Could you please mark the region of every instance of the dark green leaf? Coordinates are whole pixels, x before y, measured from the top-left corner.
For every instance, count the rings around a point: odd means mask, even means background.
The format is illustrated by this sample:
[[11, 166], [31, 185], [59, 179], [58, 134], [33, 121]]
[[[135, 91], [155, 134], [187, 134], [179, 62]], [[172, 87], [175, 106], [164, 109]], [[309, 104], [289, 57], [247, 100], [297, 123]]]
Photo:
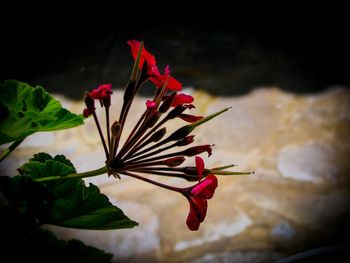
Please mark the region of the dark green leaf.
[[[4, 238], [5, 243], [2, 247], [2, 255], [1, 253], [2, 262], [72, 262], [77, 263], [82, 262], [87, 263], [102, 262], [104, 263], [111, 262], [113, 255], [94, 247], [86, 245], [82, 242], [74, 239], [66, 241], [58, 240], [52, 232], [38, 228], [27, 231], [19, 231], [13, 228], [12, 232], [5, 229], [2, 233], [2, 238]], [[6, 258], [8, 261], [2, 261]]]
[[6, 143], [23, 139], [29, 135], [41, 131], [51, 131], [65, 129], [75, 127], [83, 124], [83, 119], [82, 115], [76, 115], [63, 108], [59, 102], [51, 96], [40, 86], [32, 87], [25, 83], [13, 80], [8, 80], [3, 83], [5, 84], [0, 84], [0, 144]]
[[[138, 224], [131, 220], [118, 208], [110, 203], [106, 195], [101, 194], [98, 187], [92, 184], [85, 186], [83, 179], [69, 179], [47, 182], [44, 184], [53, 196], [54, 202], [50, 217], [45, 223], [68, 227], [86, 229], [107, 229], [130, 228]], [[64, 156], [60, 155], [53, 158], [47, 154], [41, 153], [36, 155], [27, 163], [22, 166], [19, 170], [22, 176], [30, 176], [35, 179], [51, 176], [65, 176], [72, 173], [75, 173], [75, 169], [71, 163]]]

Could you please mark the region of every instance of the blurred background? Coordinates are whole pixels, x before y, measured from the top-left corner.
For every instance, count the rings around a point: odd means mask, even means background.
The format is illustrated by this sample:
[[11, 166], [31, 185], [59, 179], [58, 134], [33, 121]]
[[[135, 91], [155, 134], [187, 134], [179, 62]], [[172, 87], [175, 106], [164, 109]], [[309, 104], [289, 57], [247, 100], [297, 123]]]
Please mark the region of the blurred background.
[[[131, 70], [132, 60], [126, 41], [130, 39], [144, 40], [147, 49], [155, 55], [161, 68], [169, 64], [175, 77], [183, 83], [185, 90], [196, 97], [197, 113], [205, 115], [227, 106], [234, 106], [231, 111], [198, 131], [198, 143], [215, 143], [214, 155], [206, 161], [209, 167], [233, 163], [239, 164], [237, 170], [256, 171], [255, 175], [246, 177], [222, 178], [216, 196], [210, 201], [207, 219], [196, 233], [189, 232], [185, 226], [188, 204], [178, 196], [129, 179], [116, 182], [110, 179], [93, 180], [127, 215], [141, 223], [137, 229], [117, 231], [80, 231], [52, 228], [62, 238], [81, 238], [86, 242], [112, 252], [118, 262], [143, 262], [146, 255], [152, 262], [271, 262], [314, 249], [314, 254], [337, 259], [349, 255], [349, 169], [350, 93], [348, 20], [343, 8], [319, 7], [284, 7], [277, 11], [252, 12], [249, 8], [244, 12], [234, 7], [212, 5], [202, 10], [169, 4], [162, 12], [138, 6], [129, 9], [97, 7], [94, 13], [53, 7], [47, 12], [34, 11], [17, 12], [7, 8], [1, 24], [1, 81], [11, 78], [43, 86], [62, 100], [65, 106], [76, 112], [81, 112], [83, 93], [102, 83], [112, 83], [115, 90], [115, 100], [119, 100]], [[14, 170], [33, 152], [46, 151], [52, 154], [63, 153], [70, 157], [78, 171], [99, 167], [104, 159], [93, 124], [89, 119], [84, 127], [55, 134], [41, 134], [28, 140], [7, 160], [2, 169]], [[128, 129], [132, 129], [132, 122], [143, 109], [145, 97], [154, 92], [152, 87], [143, 89], [134, 105], [135, 116], [131, 116]], [[116, 101], [113, 106], [116, 112], [120, 106]], [[177, 180], [167, 180], [172, 184], [179, 184]]]

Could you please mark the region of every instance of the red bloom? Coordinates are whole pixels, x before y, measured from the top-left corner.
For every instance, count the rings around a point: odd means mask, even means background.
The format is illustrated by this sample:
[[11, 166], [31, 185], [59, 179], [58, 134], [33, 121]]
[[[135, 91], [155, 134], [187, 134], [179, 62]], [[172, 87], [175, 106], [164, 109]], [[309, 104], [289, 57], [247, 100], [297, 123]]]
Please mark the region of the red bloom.
[[199, 226], [204, 220], [207, 213], [208, 204], [207, 200], [213, 197], [215, 190], [218, 185], [218, 181], [214, 174], [209, 174], [204, 180], [195, 185], [189, 189], [189, 193], [185, 194], [190, 205], [190, 211], [187, 217], [186, 224], [189, 229], [193, 231], [198, 230]]
[[[148, 68], [152, 70], [153, 66], [157, 65], [156, 64], [156, 60], [154, 56], [143, 47], [141, 52], [140, 63], [139, 65], [141, 70], [145, 60], [147, 63]], [[131, 53], [134, 59], [137, 57], [140, 46], [141, 43], [139, 41], [135, 40], [130, 40], [126, 42], [131, 48]], [[159, 70], [158, 73], [159, 75]]]
[[194, 98], [190, 95], [185, 94], [181, 93], [183, 94], [177, 94], [173, 103], [172, 104], [173, 107], [175, 107], [179, 105], [188, 104], [192, 103], [194, 100]]
[[199, 229], [200, 224], [204, 221], [206, 215], [207, 209], [207, 201], [206, 199], [198, 198], [187, 197], [190, 204], [190, 210], [188, 216], [186, 220], [186, 224], [191, 231], [195, 231]]
[[[189, 188], [185, 188], [184, 194], [188, 200], [190, 205], [190, 210], [187, 218], [186, 223], [189, 229], [193, 231], [198, 230], [199, 226], [204, 220], [206, 215], [207, 209], [207, 199], [211, 199], [213, 197], [216, 187], [217, 189], [218, 183], [217, 179], [214, 174], [209, 174], [204, 180]], [[196, 157], [196, 164], [198, 176], [201, 177], [204, 167], [204, 162], [200, 157]]]
[[[167, 88], [171, 90], [178, 91], [182, 90], [182, 84], [169, 74], [170, 73], [169, 66], [167, 65], [164, 70], [164, 74], [163, 75], [159, 74], [159, 70], [158, 70], [157, 66], [155, 66], [152, 68], [153, 74], [150, 74], [150, 70], [149, 69], [150, 80], [159, 88], [161, 88], [165, 83], [167, 80]], [[158, 71], [158, 75], [153, 73], [157, 73]]]
[[103, 104], [105, 107], [109, 107], [110, 105], [112, 90], [112, 84], [101, 84], [99, 87], [89, 92], [89, 94], [92, 98], [100, 101], [102, 107]]
[[111, 95], [112, 93], [112, 84], [101, 84], [99, 87], [93, 90], [89, 93], [92, 98], [95, 99], [101, 100], [106, 97]]
[[[165, 67], [164, 74], [160, 74], [159, 70], [156, 64], [156, 60], [154, 56], [143, 47], [141, 51], [140, 63], [139, 66], [141, 70], [145, 61], [148, 67], [147, 72], [150, 80], [159, 88], [163, 86], [167, 80], [167, 87], [168, 89], [177, 91], [182, 90], [182, 84], [173, 77], [170, 74], [169, 66], [168, 65]], [[130, 40], [126, 42], [131, 48], [131, 52], [134, 59], [138, 58], [137, 57], [140, 46], [140, 42], [136, 40]]]

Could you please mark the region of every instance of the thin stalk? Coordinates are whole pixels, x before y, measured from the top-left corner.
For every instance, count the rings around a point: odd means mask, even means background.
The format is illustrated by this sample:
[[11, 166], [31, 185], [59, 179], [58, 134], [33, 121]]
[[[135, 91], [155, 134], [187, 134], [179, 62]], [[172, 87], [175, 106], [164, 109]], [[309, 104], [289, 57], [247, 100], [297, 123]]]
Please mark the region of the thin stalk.
[[109, 156], [108, 151], [104, 137], [104, 136], [101, 129], [96, 113], [94, 111], [93, 115], [98, 131], [103, 145], [106, 156], [107, 160]]
[[35, 181], [40, 182], [44, 182], [62, 180], [73, 179], [82, 178], [91, 177], [103, 174], [107, 172], [107, 167], [101, 167], [101, 168], [94, 170], [86, 172], [81, 173], [71, 174], [64, 176], [52, 176], [41, 178], [35, 179]]
[[109, 152], [111, 152], [111, 144], [110, 129], [109, 111], [109, 107], [105, 107], [106, 121], [107, 138], [108, 145], [109, 149], [108, 147]]
[[182, 189], [177, 187], [170, 186], [156, 181], [151, 180], [151, 179], [140, 176], [133, 173], [127, 172], [124, 172], [120, 173], [143, 181], [144, 181], [152, 184], [169, 190], [177, 192], [182, 193]]
[[19, 139], [21, 140], [18, 140], [13, 143], [6, 149], [1, 153], [0, 158], [0, 162], [2, 162], [6, 157], [10, 155], [13, 150], [16, 149], [16, 148], [19, 144], [23, 142], [24, 139]]

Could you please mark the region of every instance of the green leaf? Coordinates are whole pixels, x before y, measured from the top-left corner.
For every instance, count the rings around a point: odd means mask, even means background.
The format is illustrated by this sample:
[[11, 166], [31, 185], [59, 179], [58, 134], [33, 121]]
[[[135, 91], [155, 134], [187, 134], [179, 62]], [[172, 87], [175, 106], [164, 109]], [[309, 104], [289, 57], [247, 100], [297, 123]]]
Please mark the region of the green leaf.
[[[68, 179], [66, 180], [51, 181], [43, 183], [53, 196], [54, 202], [50, 217], [45, 223], [61, 226], [74, 228], [104, 230], [110, 229], [129, 228], [136, 226], [138, 224], [131, 220], [118, 208], [110, 203], [107, 197], [101, 193], [98, 187], [92, 184], [87, 187], [82, 179]], [[34, 179], [50, 176], [65, 176], [72, 173], [75, 173], [75, 169], [69, 160], [62, 155], [58, 155], [53, 158], [49, 155], [44, 153], [34, 155], [30, 161], [22, 166], [18, 171], [24, 176], [29, 176]]]
[[0, 144], [2, 144], [23, 139], [28, 136], [36, 132], [43, 131], [53, 131], [75, 127], [83, 124], [83, 119], [82, 115], [76, 115], [65, 109], [61, 106], [60, 102], [55, 99], [40, 86], [32, 87], [25, 83], [13, 80], [6, 80], [4, 84], [0, 84]]

